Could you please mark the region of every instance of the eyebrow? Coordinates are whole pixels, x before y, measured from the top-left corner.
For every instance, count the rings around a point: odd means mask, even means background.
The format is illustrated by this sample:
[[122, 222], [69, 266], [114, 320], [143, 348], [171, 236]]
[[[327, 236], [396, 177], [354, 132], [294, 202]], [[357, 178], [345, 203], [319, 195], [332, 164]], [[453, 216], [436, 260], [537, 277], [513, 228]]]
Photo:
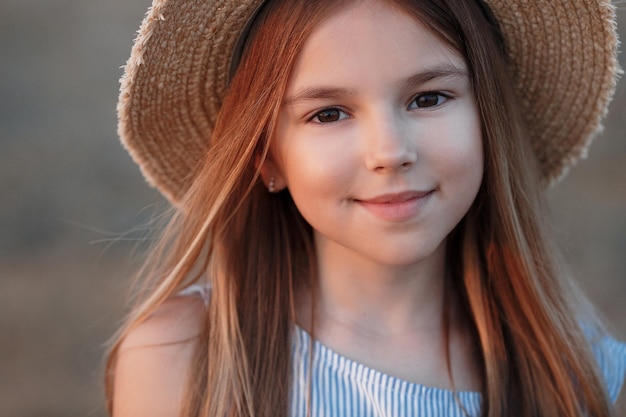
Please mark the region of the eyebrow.
[[[355, 91], [352, 89], [337, 87], [331, 87], [321, 86], [319, 87], [305, 87], [292, 96], [285, 99], [282, 105], [288, 107], [304, 101], [327, 100], [332, 100], [347, 96], [354, 95]], [[469, 74], [465, 68], [461, 68], [451, 63], [444, 63], [446, 64], [437, 65], [423, 70], [413, 75], [406, 79], [405, 84], [407, 87], [419, 85], [438, 78], [456, 77], [460, 78], [465, 77]]]
[[345, 88], [325, 87], [307, 87], [300, 90], [294, 95], [285, 99], [282, 105], [285, 106], [291, 106], [299, 102], [319, 100], [333, 100], [343, 96], [348, 96], [356, 94], [354, 90]]
[[463, 78], [468, 76], [468, 72], [465, 68], [457, 66], [451, 63], [443, 64], [428, 68], [408, 78], [405, 85], [412, 86], [420, 85], [435, 79], [452, 77], [457, 78]]

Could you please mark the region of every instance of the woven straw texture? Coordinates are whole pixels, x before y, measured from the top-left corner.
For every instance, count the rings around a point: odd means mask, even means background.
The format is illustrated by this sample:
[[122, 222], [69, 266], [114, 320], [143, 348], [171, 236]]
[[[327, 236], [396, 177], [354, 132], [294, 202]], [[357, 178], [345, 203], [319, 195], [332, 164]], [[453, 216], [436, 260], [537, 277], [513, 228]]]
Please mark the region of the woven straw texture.
[[601, 129], [601, 120], [605, 115], [615, 90], [618, 72], [617, 53], [617, 39], [614, 10], [609, 1], [587, 0], [485, 0], [498, 20], [506, 42], [510, 59], [513, 64], [517, 91], [529, 127], [534, 148], [539, 160], [543, 179], [549, 185], [560, 180], [580, 157], [585, 157], [588, 146], [593, 138]]
[[198, 164], [204, 156], [227, 86], [231, 59], [241, 31], [263, 0], [154, 0], [140, 28], [122, 78], [118, 110], [119, 125], [118, 130], [120, 138], [150, 184], [157, 188], [173, 203], [178, 202], [188, 187]]
[[[264, 0], [155, 0], [140, 28], [122, 78], [118, 106], [119, 136], [150, 184], [159, 189], [172, 203], [177, 204], [189, 186], [198, 165], [203, 158], [227, 87], [231, 61], [242, 31]], [[578, 159], [585, 156], [586, 149], [596, 133], [601, 129], [601, 122], [615, 89], [617, 74], [617, 41], [614, 10], [609, 0], [484, 0], [498, 21], [505, 39], [520, 102], [530, 130], [532, 143], [539, 159], [542, 177], [547, 186], [558, 181]]]

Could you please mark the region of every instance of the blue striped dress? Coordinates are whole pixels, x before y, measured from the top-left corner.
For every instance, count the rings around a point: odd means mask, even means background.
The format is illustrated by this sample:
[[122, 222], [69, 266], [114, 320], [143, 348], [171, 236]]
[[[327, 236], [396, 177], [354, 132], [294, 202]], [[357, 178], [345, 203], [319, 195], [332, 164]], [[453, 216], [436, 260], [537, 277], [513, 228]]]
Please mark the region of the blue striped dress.
[[[310, 334], [295, 325], [292, 347], [292, 375], [291, 408], [290, 415], [294, 417], [306, 416], [307, 399], [310, 394], [311, 417], [401, 417], [405, 416], [418, 417], [476, 417], [480, 415], [480, 394], [475, 392], [457, 392], [415, 384], [388, 375], [351, 360], [335, 352], [317, 341], [311, 342]], [[607, 389], [612, 401], [616, 400], [626, 376], [626, 344], [605, 336], [592, 346], [607, 385]], [[309, 392], [309, 371], [312, 373]], [[312, 367], [309, 363], [312, 356]]]
[[[292, 345], [292, 379], [290, 413], [291, 417], [303, 417], [307, 415], [307, 403], [311, 405], [311, 417], [479, 417], [481, 397], [477, 392], [455, 392], [408, 382], [377, 371], [345, 357], [316, 341], [312, 342], [309, 334], [298, 326], [294, 326]], [[619, 342], [612, 338], [606, 336], [600, 338], [591, 346], [605, 380], [608, 394], [614, 403], [617, 399], [626, 375], [626, 344]], [[181, 295], [195, 294], [200, 296], [208, 303], [208, 288], [200, 286], [192, 286], [183, 291]], [[312, 357], [312, 366], [309, 362]]]

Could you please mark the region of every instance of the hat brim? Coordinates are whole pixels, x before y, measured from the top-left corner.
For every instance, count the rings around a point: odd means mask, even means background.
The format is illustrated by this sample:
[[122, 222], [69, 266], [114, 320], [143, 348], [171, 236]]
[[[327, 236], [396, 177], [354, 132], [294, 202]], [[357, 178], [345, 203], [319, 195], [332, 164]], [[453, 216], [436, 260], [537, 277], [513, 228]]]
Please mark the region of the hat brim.
[[540, 165], [542, 178], [548, 186], [560, 180], [581, 157], [585, 157], [589, 145], [594, 137], [601, 129], [601, 122], [607, 111], [615, 90], [619, 69], [617, 59], [618, 43], [614, 8], [608, 0], [535, 0], [531, 1], [485, 0], [498, 21], [506, 43], [508, 55], [514, 72], [515, 87], [530, 133], [532, 143]]

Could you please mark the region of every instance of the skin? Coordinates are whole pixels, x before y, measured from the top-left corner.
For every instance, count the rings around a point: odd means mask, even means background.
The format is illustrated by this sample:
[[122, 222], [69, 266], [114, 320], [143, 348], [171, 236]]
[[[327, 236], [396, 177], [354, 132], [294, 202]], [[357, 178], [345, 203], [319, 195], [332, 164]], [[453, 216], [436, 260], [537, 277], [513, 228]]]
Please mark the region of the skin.
[[199, 332], [205, 307], [203, 300], [197, 296], [173, 297], [162, 304], [152, 316], [137, 327], [123, 340], [115, 370], [114, 402], [113, 417], [174, 417], [179, 415], [180, 406], [186, 381], [187, 371], [192, 358], [195, 339]]
[[[480, 123], [464, 59], [411, 17], [380, 1], [357, 2], [323, 22], [306, 42], [292, 73], [280, 114], [277, 133], [272, 144], [270, 161], [261, 169], [265, 179], [274, 178], [276, 186], [288, 188], [300, 212], [313, 227], [318, 259], [320, 290], [314, 329], [316, 337], [333, 350], [378, 370], [409, 381], [442, 388], [453, 388], [446, 372], [444, 336], [442, 330], [446, 238], [472, 205], [482, 180], [483, 156]], [[455, 319], [451, 335], [452, 368], [456, 389], [477, 389], [467, 335], [461, 322]], [[311, 330], [310, 304], [301, 303], [299, 325]]]

